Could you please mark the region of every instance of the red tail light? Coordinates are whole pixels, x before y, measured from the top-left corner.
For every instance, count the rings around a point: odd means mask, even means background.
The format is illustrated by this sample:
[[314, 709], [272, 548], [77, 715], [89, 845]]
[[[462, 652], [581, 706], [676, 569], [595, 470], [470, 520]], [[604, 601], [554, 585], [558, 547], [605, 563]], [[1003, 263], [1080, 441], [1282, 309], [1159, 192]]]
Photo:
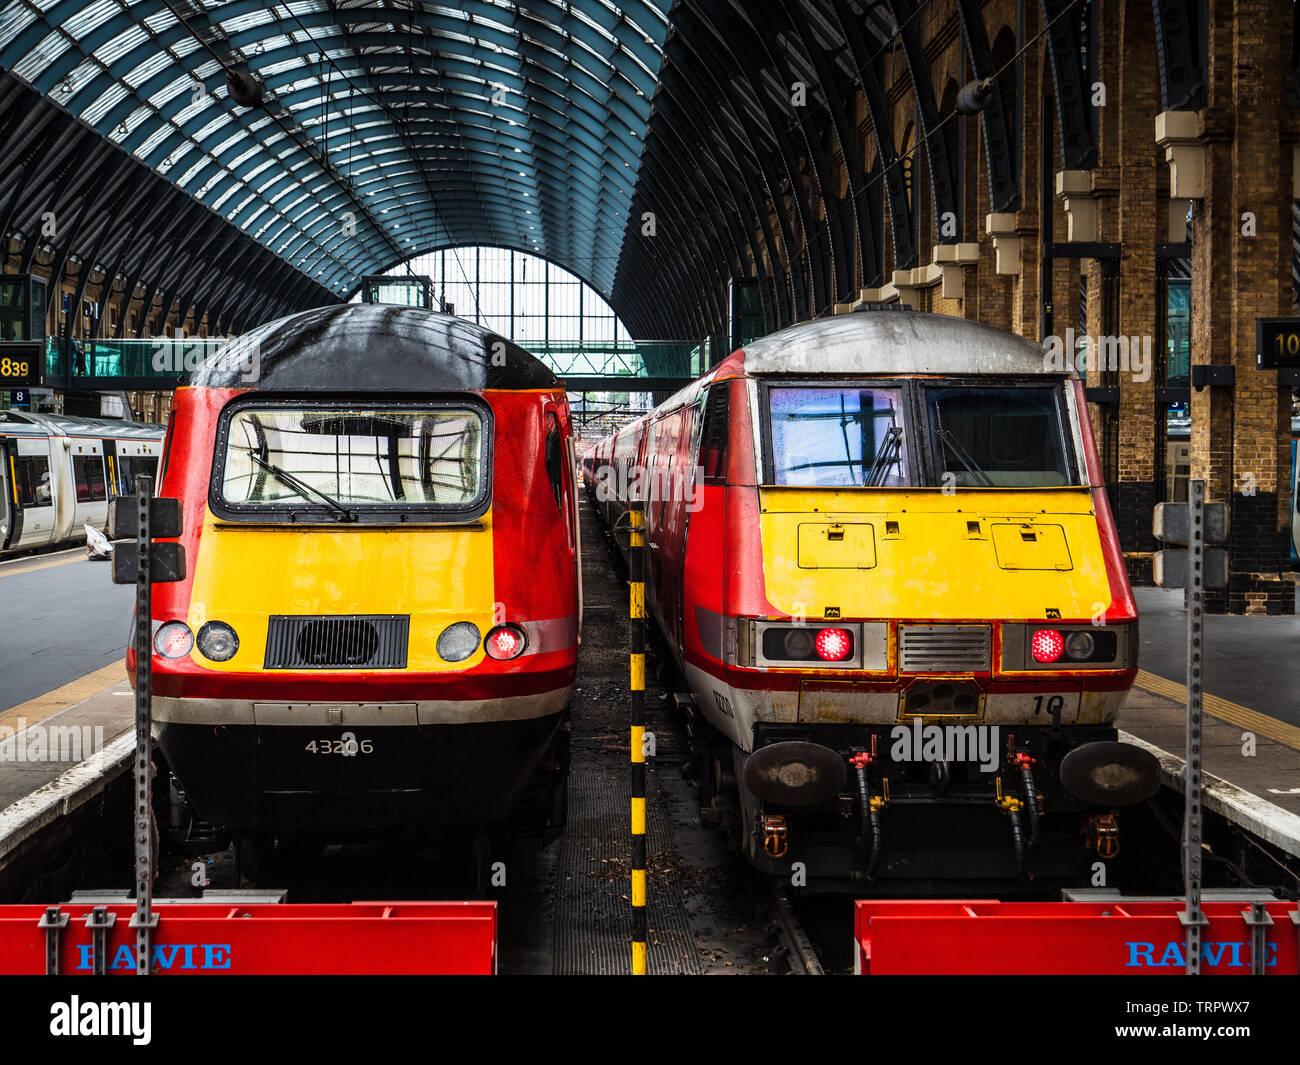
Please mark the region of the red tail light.
[[509, 660], [517, 657], [525, 650], [526, 638], [522, 630], [515, 626], [506, 625], [494, 628], [488, 634], [484, 642], [485, 651], [491, 657], [498, 660]]
[[1064, 639], [1060, 631], [1049, 629], [1042, 629], [1034, 632], [1031, 641], [1031, 654], [1035, 661], [1042, 663], [1051, 663], [1060, 659], [1064, 651]]
[[853, 642], [851, 632], [841, 628], [824, 628], [818, 631], [815, 641], [815, 649], [817, 654], [822, 660], [832, 662], [842, 661], [850, 657], [853, 652]]

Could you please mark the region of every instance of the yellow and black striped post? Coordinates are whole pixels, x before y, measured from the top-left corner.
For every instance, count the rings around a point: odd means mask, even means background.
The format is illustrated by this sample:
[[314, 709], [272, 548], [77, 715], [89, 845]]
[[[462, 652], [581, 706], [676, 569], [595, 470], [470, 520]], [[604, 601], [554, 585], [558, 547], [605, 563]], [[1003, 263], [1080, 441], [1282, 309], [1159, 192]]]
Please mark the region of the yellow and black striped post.
[[631, 899], [633, 910], [632, 975], [645, 975], [647, 971], [646, 783], [645, 766], [645, 605], [644, 560], [645, 541], [644, 504], [638, 500], [630, 503], [629, 571], [630, 585], [630, 751], [632, 775], [631, 806], [632, 855], [631, 870]]

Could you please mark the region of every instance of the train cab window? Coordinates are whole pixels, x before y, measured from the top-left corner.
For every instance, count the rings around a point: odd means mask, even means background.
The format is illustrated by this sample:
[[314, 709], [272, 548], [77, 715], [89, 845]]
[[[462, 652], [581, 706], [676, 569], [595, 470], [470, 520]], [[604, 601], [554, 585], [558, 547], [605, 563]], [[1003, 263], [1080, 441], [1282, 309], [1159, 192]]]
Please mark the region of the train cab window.
[[564, 510], [562, 501], [564, 484], [563, 480], [564, 448], [557, 417], [549, 411], [546, 416], [545, 457], [545, 466], [557, 508]]
[[925, 406], [937, 472], [959, 487], [1052, 487], [1072, 484], [1061, 415], [1055, 388], [1018, 386], [986, 388], [927, 388]]
[[703, 424], [700, 433], [697, 465], [701, 472], [702, 483], [706, 485], [724, 485], [726, 480], [729, 431], [729, 383], [712, 386], [708, 391], [703, 412]]
[[107, 493], [102, 456], [96, 455], [73, 457], [73, 464], [77, 502], [94, 502], [107, 500]]
[[48, 458], [33, 456], [20, 456], [15, 460], [16, 488], [19, 504], [24, 507], [40, 507], [52, 505], [52, 495]]
[[909, 484], [909, 464], [900, 389], [895, 388], [831, 387], [772, 387], [768, 393], [773, 484], [808, 487], [891, 487]]
[[210, 499], [218, 516], [256, 520], [315, 518], [325, 521], [404, 521], [416, 513], [470, 520], [487, 509], [490, 412], [475, 400], [413, 407], [312, 404], [276, 406], [244, 405], [226, 412], [218, 429], [217, 462]]

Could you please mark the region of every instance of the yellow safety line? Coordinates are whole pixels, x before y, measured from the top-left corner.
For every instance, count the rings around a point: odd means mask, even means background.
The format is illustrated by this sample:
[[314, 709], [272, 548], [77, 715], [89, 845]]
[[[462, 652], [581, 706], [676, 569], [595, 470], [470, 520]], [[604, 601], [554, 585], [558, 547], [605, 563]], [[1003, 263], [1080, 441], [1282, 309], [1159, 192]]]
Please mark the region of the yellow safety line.
[[20, 717], [28, 725], [36, 723], [86, 699], [125, 679], [125, 659], [120, 659], [113, 663], [35, 698], [0, 712], [0, 726], [15, 727]]
[[0, 577], [30, 573], [81, 560], [84, 556], [78, 552], [70, 557], [31, 566], [11, 569], [6, 567], [0, 570]]
[[[1206, 692], [1203, 696], [1203, 708], [1205, 712], [1218, 719], [1255, 733], [1294, 749], [1300, 750], [1300, 728], [1246, 707]], [[1137, 686], [1154, 694], [1168, 698], [1179, 703], [1185, 703], [1187, 694], [1185, 685], [1139, 669], [1136, 680]]]

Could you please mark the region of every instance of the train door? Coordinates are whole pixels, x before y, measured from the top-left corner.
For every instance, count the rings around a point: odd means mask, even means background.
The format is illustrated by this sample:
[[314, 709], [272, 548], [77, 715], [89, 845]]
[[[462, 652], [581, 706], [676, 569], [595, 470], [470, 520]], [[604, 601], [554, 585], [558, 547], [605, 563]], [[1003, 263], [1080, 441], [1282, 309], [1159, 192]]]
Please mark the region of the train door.
[[[546, 431], [544, 449], [545, 464], [557, 507], [565, 530], [567, 543], [576, 567], [580, 569], [579, 544], [579, 533], [575, 503], [574, 466], [574, 457], [570, 438], [563, 431], [557, 409], [548, 409], [545, 416]], [[581, 609], [581, 596], [580, 579], [575, 579], [575, 593], [578, 599], [578, 613]]]
[[726, 612], [725, 564], [724, 560], [727, 493], [725, 489], [728, 448], [730, 382], [721, 382], [708, 388], [693, 409], [689, 456], [690, 486], [687, 494], [685, 552], [683, 557], [682, 608], [678, 615], [681, 645], [685, 649], [691, 632], [702, 650], [716, 659], [724, 658], [721, 619]]
[[51, 436], [48, 446], [55, 512], [52, 540], [58, 542], [70, 539], [75, 528], [77, 497], [72, 457], [74, 445], [72, 439], [65, 436]]
[[660, 598], [661, 622], [666, 636], [680, 647], [680, 621], [682, 598], [682, 574], [685, 557], [686, 515], [686, 495], [689, 478], [688, 465], [690, 447], [691, 407], [682, 407], [665, 418], [663, 424], [665, 432], [659, 448], [660, 458], [653, 485], [661, 500], [657, 518], [655, 561], [657, 565], [656, 584]]
[[107, 503], [108, 495], [102, 441], [82, 438], [72, 442], [71, 460], [75, 493], [75, 504], [71, 530], [71, 534], [75, 539], [81, 535], [83, 526], [87, 524], [103, 530], [107, 522]]
[[0, 552], [10, 547], [10, 540], [16, 536], [16, 520], [20, 513], [17, 507], [16, 482], [13, 471], [15, 466], [11, 442], [0, 438]]
[[107, 497], [110, 500], [122, 493], [119, 487], [119, 476], [117, 446], [117, 441], [106, 437], [102, 442], [103, 458], [106, 477]]
[[644, 457], [641, 464], [646, 546], [646, 569], [645, 580], [647, 605], [662, 625], [662, 555], [664, 535], [662, 525], [664, 501], [661, 489], [660, 469], [664, 466], [668, 430], [666, 417], [660, 417], [645, 427]]
[[566, 440], [566, 445], [570, 474], [570, 501], [571, 517], [574, 533], [575, 578], [576, 582], [578, 631], [581, 635], [583, 613], [582, 557], [581, 530], [579, 510], [578, 473], [578, 459], [574, 437], [571, 430]]
[[44, 545], [52, 541], [57, 530], [55, 470], [51, 466], [51, 444], [57, 442], [56, 438], [39, 437], [35, 438], [18, 438], [12, 442], [17, 452], [10, 455], [13, 460], [11, 472], [15, 482], [17, 505], [21, 510], [10, 546], [24, 548]]
[[676, 646], [685, 649], [684, 617], [685, 603], [692, 598], [687, 594], [686, 569], [691, 531], [691, 517], [700, 502], [700, 472], [698, 463], [705, 408], [708, 391], [702, 390], [690, 407], [683, 411], [683, 421], [679, 433], [679, 445], [675, 462], [681, 472], [680, 497], [677, 518], [681, 532], [675, 538], [678, 556], [674, 561], [673, 588], [675, 603], [671, 616], [675, 625]]

